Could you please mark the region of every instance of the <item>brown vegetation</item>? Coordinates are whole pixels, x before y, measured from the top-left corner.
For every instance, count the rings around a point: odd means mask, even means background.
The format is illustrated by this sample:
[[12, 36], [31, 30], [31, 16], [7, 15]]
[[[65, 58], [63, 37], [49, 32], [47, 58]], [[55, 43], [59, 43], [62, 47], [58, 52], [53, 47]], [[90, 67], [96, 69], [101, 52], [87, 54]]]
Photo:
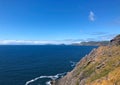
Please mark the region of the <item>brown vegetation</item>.
[[111, 41], [112, 45], [105, 46], [101, 46], [97, 49], [94, 49], [90, 54], [86, 56], [82, 59], [80, 61], [72, 71], [70, 72], [64, 77], [59, 80], [58, 80], [52, 85], [56, 84], [54, 85], [120, 85], [120, 45], [118, 44], [120, 40], [119, 41], [120, 37], [120, 36], [117, 36], [117, 38], [113, 39], [115, 41]]

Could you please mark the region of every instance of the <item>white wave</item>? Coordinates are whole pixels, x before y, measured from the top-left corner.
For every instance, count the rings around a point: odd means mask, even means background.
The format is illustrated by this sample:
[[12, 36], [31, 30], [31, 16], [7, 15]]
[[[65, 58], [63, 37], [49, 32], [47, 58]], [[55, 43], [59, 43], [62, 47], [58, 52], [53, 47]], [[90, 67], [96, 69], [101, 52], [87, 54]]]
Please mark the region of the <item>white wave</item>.
[[51, 81], [49, 81], [45, 83], [47, 84], [45, 85], [51, 85]]
[[[25, 85], [29, 85], [29, 84], [34, 82], [38, 80], [43, 78], [47, 78], [53, 80], [55, 80], [61, 77], [67, 73], [65, 72], [63, 73], [62, 73], [52, 76], [40, 76], [26, 82]], [[45, 84], [47, 85], [51, 85], [50, 82], [50, 81]]]
[[70, 61], [71, 65], [71, 67], [72, 67], [76, 66], [77, 62]]

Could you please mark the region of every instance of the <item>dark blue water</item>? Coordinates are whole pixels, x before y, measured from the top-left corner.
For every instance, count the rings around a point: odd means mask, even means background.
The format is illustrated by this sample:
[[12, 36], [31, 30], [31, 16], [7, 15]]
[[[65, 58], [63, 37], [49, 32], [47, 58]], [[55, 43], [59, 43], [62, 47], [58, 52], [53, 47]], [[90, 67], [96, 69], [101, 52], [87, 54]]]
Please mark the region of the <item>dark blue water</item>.
[[[28, 80], [29, 84], [25, 84], [27, 85], [47, 85], [44, 83], [52, 79], [50, 78], [54, 76], [57, 74], [67, 72], [73, 69], [73, 66], [70, 66], [75, 63], [73, 62], [78, 62], [81, 58], [87, 54], [94, 48], [97, 48], [93, 46], [73, 46], [55, 45], [46, 45], [40, 46], [42, 45], [37, 45], [31, 46], [33, 45], [26, 46], [28, 45], [25, 45], [21, 46], [0, 46], [0, 85], [24, 85]], [[31, 79], [35, 79], [34, 80], [33, 82], [29, 82]], [[37, 77], [42, 77], [40, 78], [39, 78], [35, 80]]]

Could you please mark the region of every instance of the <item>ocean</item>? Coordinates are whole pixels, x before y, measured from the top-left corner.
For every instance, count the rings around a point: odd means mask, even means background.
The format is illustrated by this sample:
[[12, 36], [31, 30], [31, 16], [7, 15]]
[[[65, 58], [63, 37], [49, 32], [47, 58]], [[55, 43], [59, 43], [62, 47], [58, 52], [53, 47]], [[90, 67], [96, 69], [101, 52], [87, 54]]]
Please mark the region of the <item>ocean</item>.
[[49, 81], [52, 80], [63, 77], [66, 73], [72, 70], [77, 62], [83, 57], [90, 52], [93, 48], [98, 48], [95, 46], [81, 46], [63, 45], [1, 45], [0, 48], [0, 85], [50, 85]]

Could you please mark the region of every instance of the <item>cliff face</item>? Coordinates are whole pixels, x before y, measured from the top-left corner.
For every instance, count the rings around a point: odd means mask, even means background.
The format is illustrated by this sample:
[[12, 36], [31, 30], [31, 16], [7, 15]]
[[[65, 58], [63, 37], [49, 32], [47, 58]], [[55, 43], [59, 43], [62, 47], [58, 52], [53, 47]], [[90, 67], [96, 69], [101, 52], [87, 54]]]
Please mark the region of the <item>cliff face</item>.
[[120, 40], [120, 36], [115, 37], [112, 41], [111, 40], [112, 45], [105, 46], [101, 46], [97, 49], [94, 49], [90, 54], [86, 56], [82, 59], [80, 61], [72, 71], [67, 73], [67, 75], [60, 79], [55, 81], [53, 85], [120, 85], [120, 45], [118, 44]]

